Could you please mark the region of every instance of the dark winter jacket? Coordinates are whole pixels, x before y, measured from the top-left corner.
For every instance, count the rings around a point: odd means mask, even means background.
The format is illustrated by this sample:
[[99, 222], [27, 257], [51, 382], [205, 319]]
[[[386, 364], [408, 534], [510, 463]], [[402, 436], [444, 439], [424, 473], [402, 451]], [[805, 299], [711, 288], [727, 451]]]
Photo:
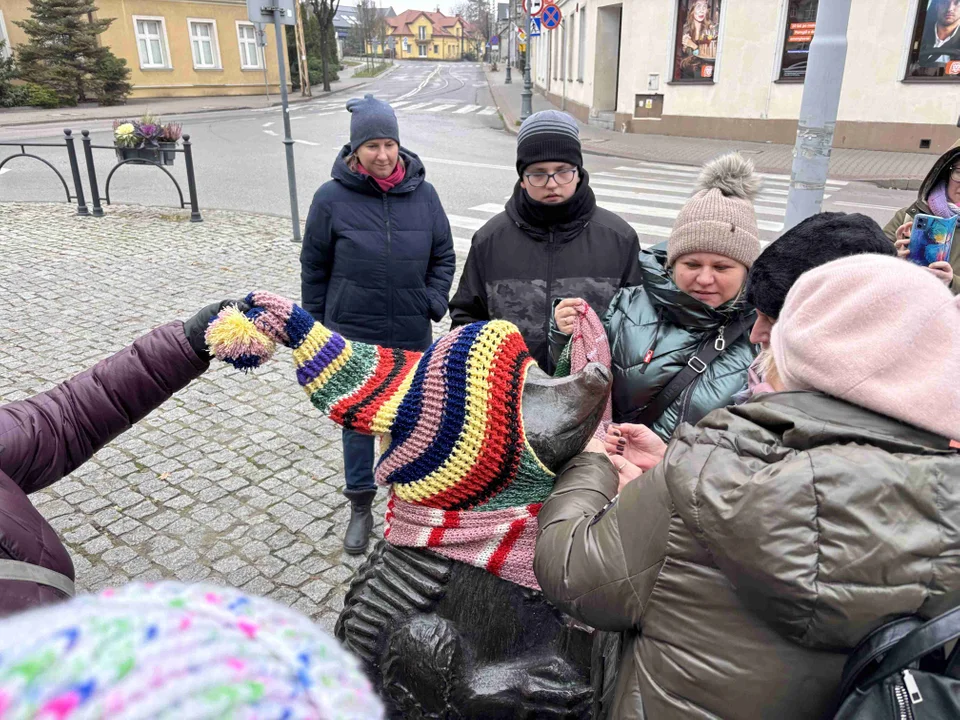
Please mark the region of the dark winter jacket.
[[372, 179], [350, 169], [346, 161], [351, 151], [346, 145], [336, 160], [331, 173], [333, 179], [320, 187], [314, 197], [307, 221], [301, 255], [302, 306], [330, 329], [352, 340], [394, 348], [424, 350], [432, 341], [432, 322], [444, 318], [456, 263], [450, 227], [435, 188], [425, 180], [425, 170], [418, 156], [402, 148], [400, 155], [406, 166], [404, 181], [384, 194]]
[[[746, 331], [708, 366], [665, 411], [651, 427], [661, 438], [668, 439], [681, 422], [694, 424], [713, 410], [734, 402], [734, 398], [747, 384], [747, 371], [757, 353], [756, 347], [749, 342], [749, 331], [755, 319], [755, 310], [741, 304], [714, 309], [680, 290], [672, 280], [665, 266], [666, 252], [662, 245], [640, 253], [641, 282], [638, 286], [624, 289], [617, 294], [603, 318], [610, 344], [614, 379], [612, 395], [614, 421], [625, 422], [635, 420], [634, 413], [649, 404], [656, 396], [706, 343], [711, 342], [720, 326], [730, 327], [738, 321], [745, 323]], [[568, 337], [562, 336], [563, 342], [553, 342], [551, 350], [558, 357]], [[649, 363], [642, 362], [651, 349], [653, 354]]]
[[[946, 180], [951, 166], [960, 160], [960, 145], [955, 145], [941, 156], [933, 166], [920, 186], [918, 193], [918, 199], [911, 205], [899, 210], [883, 229], [884, 233], [892, 242], [896, 240], [896, 230], [918, 214], [933, 214], [926, 201], [932, 189], [942, 180]], [[954, 238], [949, 261], [954, 270], [954, 278], [950, 287], [954, 294], [960, 294], [960, 232]]]
[[867, 633], [894, 617], [916, 613], [928, 619], [960, 604], [960, 458], [946, 440], [824, 395], [794, 392], [763, 395], [745, 405], [714, 411], [696, 427], [684, 425], [670, 444], [663, 462], [617, 493], [618, 475], [605, 456], [584, 453], [560, 472], [553, 492], [540, 511], [534, 570], [545, 595], [563, 610], [598, 629], [626, 632], [612, 719], [814, 720], [822, 718], [836, 694], [845, 657]]
[[619, 289], [639, 282], [639, 241], [636, 233], [623, 219], [592, 204], [589, 212], [571, 222], [551, 228], [534, 227], [520, 217], [515, 196], [507, 204], [504, 212], [494, 217], [475, 233], [458, 289], [450, 304], [452, 327], [485, 320], [504, 319], [517, 325], [532, 355], [546, 372], [552, 373], [554, 365], [549, 356], [547, 339], [555, 300], [582, 297], [600, 316]]
[[[75, 470], [103, 446], [137, 422], [206, 370], [209, 364], [199, 358], [186, 339], [181, 322], [167, 324], [136, 340], [132, 345], [77, 376], [44, 393], [0, 407], [0, 559], [21, 561], [41, 566], [74, 579], [74, 569], [69, 555], [51, 526], [32, 505], [26, 495], [49, 486]], [[0, 616], [62, 599], [64, 595], [51, 587], [23, 581], [0, 580]]]

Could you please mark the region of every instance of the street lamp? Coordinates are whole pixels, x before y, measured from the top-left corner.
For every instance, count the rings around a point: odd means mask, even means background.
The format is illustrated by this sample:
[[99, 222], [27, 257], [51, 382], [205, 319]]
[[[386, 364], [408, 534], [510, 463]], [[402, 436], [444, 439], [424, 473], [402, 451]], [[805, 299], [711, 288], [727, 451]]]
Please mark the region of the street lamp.
[[520, 121], [526, 120], [532, 113], [532, 87], [531, 72], [530, 68], [531, 64], [531, 17], [527, 11], [525, 24], [526, 46], [526, 52], [524, 64], [524, 76], [523, 89], [521, 93], [521, 108]]

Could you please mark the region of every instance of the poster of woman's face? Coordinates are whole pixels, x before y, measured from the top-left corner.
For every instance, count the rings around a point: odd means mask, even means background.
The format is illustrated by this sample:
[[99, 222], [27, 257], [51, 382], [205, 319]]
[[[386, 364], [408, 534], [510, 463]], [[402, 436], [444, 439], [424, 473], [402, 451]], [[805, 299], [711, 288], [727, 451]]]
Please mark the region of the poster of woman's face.
[[712, 82], [715, 63], [717, 56], [718, 30], [721, 0], [678, 0], [677, 24], [673, 81], [703, 81]]

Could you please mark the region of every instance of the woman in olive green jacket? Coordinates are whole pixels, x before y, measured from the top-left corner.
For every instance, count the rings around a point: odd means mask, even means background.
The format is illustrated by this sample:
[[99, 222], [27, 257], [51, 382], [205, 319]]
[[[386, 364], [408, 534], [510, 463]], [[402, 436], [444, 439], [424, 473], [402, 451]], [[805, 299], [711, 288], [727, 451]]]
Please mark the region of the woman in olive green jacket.
[[[705, 166], [698, 181], [700, 189], [681, 210], [666, 245], [640, 252], [641, 284], [618, 291], [603, 318], [610, 346], [614, 379], [612, 394], [613, 420], [619, 423], [645, 423], [662, 439], [668, 439], [682, 422], [694, 424], [712, 410], [730, 404], [747, 383], [747, 371], [757, 352], [748, 337], [756, 315], [743, 298], [747, 271], [760, 253], [759, 233], [752, 201], [760, 187], [751, 162], [734, 153], [717, 159]], [[582, 299], [567, 299], [557, 305], [550, 339], [551, 353], [556, 361], [567, 344], [575, 316], [584, 306]], [[679, 396], [668, 403], [658, 403], [658, 396], [687, 365], [699, 370]], [[716, 345], [723, 350], [706, 366], [696, 356]]]
[[833, 262], [804, 274], [791, 291], [773, 333], [774, 387], [787, 389], [711, 413], [697, 427], [681, 426], [661, 463], [617, 492], [618, 474], [596, 441], [560, 473], [553, 492], [540, 510], [534, 569], [544, 594], [562, 610], [600, 630], [627, 632], [611, 719], [807, 720], [821, 718], [833, 705], [846, 655], [867, 633], [896, 616], [915, 614], [928, 619], [960, 603], [960, 457], [949, 439], [960, 435], [960, 301], [928, 273], [892, 257], [858, 256]]

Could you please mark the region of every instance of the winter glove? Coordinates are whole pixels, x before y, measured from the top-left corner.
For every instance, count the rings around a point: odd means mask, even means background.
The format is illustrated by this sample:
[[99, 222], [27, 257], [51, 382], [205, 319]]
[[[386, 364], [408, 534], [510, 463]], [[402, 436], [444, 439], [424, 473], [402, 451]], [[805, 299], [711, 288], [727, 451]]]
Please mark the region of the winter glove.
[[212, 358], [207, 345], [205, 334], [209, 323], [225, 308], [229, 306], [237, 307], [243, 314], [252, 308], [242, 300], [223, 300], [223, 301], [206, 306], [193, 316], [184, 322], [184, 332], [191, 347], [203, 361], [209, 362]]

